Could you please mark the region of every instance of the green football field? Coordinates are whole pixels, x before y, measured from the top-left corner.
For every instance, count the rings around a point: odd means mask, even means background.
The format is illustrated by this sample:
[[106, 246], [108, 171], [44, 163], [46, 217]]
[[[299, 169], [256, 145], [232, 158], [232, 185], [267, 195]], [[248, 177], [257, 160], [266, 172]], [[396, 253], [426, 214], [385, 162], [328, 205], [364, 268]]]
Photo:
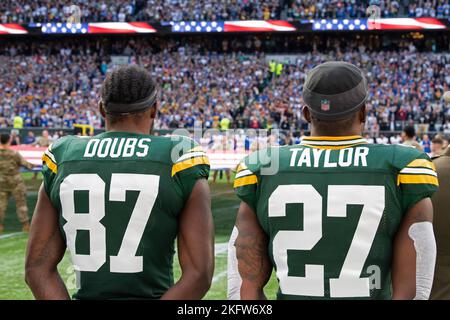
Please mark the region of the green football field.
[[[14, 201], [10, 200], [5, 221], [5, 231], [0, 237], [0, 299], [34, 299], [24, 280], [24, 260], [27, 241], [27, 235], [21, 232], [21, 227], [17, 220]], [[215, 223], [216, 241], [216, 258], [215, 271], [212, 286], [205, 299], [226, 299], [227, 276], [226, 271], [227, 256], [226, 245], [233, 226], [239, 202], [232, 190], [232, 186], [223, 181], [219, 181], [211, 186], [213, 215]], [[68, 253], [59, 266], [60, 273], [70, 292], [74, 293], [75, 283], [75, 276]], [[31, 213], [34, 208], [37, 196], [37, 191], [41, 181], [39, 175], [37, 180], [33, 180], [31, 174], [25, 174], [28, 191], [28, 204]], [[269, 299], [274, 299], [277, 287], [276, 281], [273, 276], [266, 288], [266, 294]], [[175, 258], [174, 269], [175, 275], [178, 279], [180, 273], [180, 268]]]

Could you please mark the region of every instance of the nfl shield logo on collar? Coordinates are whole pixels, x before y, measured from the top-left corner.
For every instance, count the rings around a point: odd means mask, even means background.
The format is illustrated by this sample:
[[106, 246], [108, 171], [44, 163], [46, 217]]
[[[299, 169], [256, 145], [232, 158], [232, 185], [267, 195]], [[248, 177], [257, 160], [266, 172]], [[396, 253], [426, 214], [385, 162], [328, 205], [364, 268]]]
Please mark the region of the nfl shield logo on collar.
[[324, 100], [321, 100], [321, 110], [325, 111], [329, 111], [330, 109], [330, 101], [326, 99], [322, 99]]

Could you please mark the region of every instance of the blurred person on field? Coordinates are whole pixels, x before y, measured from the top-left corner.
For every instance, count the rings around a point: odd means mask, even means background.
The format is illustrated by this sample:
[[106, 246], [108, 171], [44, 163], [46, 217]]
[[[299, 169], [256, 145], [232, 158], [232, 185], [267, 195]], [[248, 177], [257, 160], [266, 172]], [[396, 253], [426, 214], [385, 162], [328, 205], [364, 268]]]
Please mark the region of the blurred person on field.
[[431, 148], [430, 157], [433, 158], [438, 157], [442, 155], [444, 151], [444, 141], [443, 139], [439, 137], [435, 137], [431, 142]]
[[30, 170], [35, 166], [24, 159], [18, 152], [11, 149], [11, 136], [8, 134], [1, 134], [0, 137], [0, 233], [2, 233], [4, 229], [3, 223], [8, 203], [9, 198], [12, 194], [16, 202], [16, 210], [19, 220], [23, 225], [22, 229], [25, 233], [29, 231], [29, 224], [28, 209], [26, 199], [26, 188], [19, 168], [24, 167]]
[[403, 145], [413, 147], [420, 151], [423, 151], [423, 149], [421, 145], [416, 141], [416, 135], [415, 130], [413, 126], [406, 126], [403, 131], [402, 134]]

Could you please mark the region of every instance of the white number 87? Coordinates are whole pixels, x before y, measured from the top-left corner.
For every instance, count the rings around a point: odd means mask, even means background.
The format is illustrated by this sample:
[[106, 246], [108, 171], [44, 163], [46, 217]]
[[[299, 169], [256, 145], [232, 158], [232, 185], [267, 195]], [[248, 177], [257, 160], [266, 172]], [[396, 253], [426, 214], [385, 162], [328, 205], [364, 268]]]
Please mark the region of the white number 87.
[[[324, 265], [305, 264], [305, 277], [288, 276], [288, 259], [287, 254], [288, 250], [312, 250], [322, 237], [322, 197], [312, 185], [281, 185], [273, 192], [269, 199], [268, 213], [269, 217], [282, 217], [286, 216], [285, 208], [287, 203], [303, 203], [304, 211], [304, 226], [303, 231], [279, 231], [273, 239], [273, 254], [281, 291], [283, 294], [307, 296], [324, 296]], [[375, 237], [385, 206], [385, 186], [340, 186], [328, 186], [327, 217], [347, 217], [347, 204], [357, 204], [364, 205], [354, 236], [338, 279], [330, 279], [330, 297], [370, 297], [370, 287], [369, 278], [360, 278], [361, 273]]]
[[[62, 215], [67, 222], [63, 227], [67, 238], [67, 246], [71, 254], [71, 259], [75, 270], [97, 272], [106, 261], [106, 229], [100, 221], [105, 215], [105, 182], [96, 174], [72, 174], [65, 178], [60, 187], [60, 195], [62, 210]], [[120, 273], [135, 273], [143, 271], [143, 256], [135, 256], [158, 194], [160, 176], [140, 174], [111, 174], [109, 201], [126, 201], [126, 190], [140, 191], [123, 238], [122, 243], [117, 256], [110, 256], [110, 271]], [[74, 190], [89, 191], [89, 213], [75, 213]], [[89, 230], [90, 248], [90, 254], [76, 254], [76, 236], [78, 230]]]

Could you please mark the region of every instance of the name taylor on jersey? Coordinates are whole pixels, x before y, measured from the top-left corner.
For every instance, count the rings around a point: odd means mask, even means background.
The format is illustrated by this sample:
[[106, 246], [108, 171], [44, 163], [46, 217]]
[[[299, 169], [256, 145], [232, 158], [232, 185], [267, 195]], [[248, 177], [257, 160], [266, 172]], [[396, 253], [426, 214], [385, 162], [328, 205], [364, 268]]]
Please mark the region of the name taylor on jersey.
[[[347, 148], [338, 150], [307, 148], [294, 148], [290, 149], [291, 154], [290, 159], [290, 167], [311, 167], [318, 168], [319, 166], [327, 168], [342, 167], [348, 167], [352, 166], [359, 167], [367, 167], [367, 157], [369, 153], [369, 147], [356, 147], [354, 148]], [[331, 158], [331, 151], [338, 151], [339, 153], [337, 161], [333, 161]], [[323, 158], [323, 166], [319, 165], [322, 163]]]

